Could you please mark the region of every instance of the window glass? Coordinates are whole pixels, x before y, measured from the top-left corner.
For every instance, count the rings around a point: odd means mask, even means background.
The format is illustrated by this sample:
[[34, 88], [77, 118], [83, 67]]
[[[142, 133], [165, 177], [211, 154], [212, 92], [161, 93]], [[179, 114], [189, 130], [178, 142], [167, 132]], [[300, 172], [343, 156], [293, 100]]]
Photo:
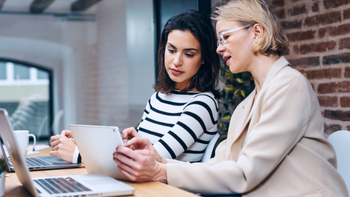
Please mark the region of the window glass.
[[[50, 118], [49, 95], [50, 86], [49, 75], [52, 75], [47, 71], [43, 70], [27, 65], [10, 62], [0, 61], [0, 76], [5, 80], [0, 80], [0, 90], [1, 94], [0, 99], [0, 108], [5, 108], [9, 114], [11, 123], [14, 130], [30, 130], [28, 131], [36, 136], [37, 140], [48, 138], [50, 136], [49, 123]], [[8, 72], [4, 71], [4, 68], [9, 70]]]
[[30, 79], [30, 72], [29, 67], [23, 65], [15, 64], [14, 65], [14, 79], [17, 80], [21, 80], [25, 79], [26, 80]]
[[48, 72], [40, 70], [37, 70], [37, 78], [40, 79], [49, 79], [48, 77], [48, 75], [49, 77]]
[[0, 80], [2, 80], [6, 79], [6, 72], [7, 74], [6, 64], [4, 62], [0, 62]]

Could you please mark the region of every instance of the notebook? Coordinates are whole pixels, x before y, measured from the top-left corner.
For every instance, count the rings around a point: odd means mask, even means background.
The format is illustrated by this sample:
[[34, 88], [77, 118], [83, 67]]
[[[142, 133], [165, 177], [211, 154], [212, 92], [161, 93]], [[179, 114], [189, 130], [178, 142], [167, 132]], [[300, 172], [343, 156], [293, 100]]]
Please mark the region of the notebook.
[[64, 196], [107, 196], [126, 195], [130, 195], [134, 193], [134, 188], [122, 182], [116, 180], [108, 176], [101, 174], [69, 175], [71, 176], [55, 176], [35, 178], [31, 178], [29, 171], [23, 158], [19, 151], [17, 143], [13, 134], [11, 125], [8, 119], [7, 111], [4, 109], [0, 109], [0, 134], [7, 149], [15, 170], [18, 179], [29, 193], [33, 196], [47, 196], [51, 197]]
[[117, 146], [123, 145], [123, 141], [118, 127], [114, 126], [107, 126], [85, 125], [81, 125], [71, 124], [70, 129], [83, 160], [85, 167], [89, 174], [93, 174], [97, 173], [104, 174], [111, 177], [118, 179], [127, 179], [119, 170], [117, 165], [113, 159], [113, 154], [116, 150]]

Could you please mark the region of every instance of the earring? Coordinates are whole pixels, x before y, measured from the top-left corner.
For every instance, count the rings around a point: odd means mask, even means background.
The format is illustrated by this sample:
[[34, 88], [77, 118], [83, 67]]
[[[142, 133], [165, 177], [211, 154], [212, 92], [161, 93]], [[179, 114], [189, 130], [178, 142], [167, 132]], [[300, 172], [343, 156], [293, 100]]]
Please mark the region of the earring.
[[254, 44], [255, 46], [259, 44], [258, 43], [257, 40]]

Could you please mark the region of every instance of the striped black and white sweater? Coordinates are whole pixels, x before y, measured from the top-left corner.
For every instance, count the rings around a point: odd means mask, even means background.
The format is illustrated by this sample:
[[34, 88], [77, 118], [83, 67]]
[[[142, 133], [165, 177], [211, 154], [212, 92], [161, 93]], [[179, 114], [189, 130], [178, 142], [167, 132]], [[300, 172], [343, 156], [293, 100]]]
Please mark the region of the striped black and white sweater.
[[170, 94], [166, 94], [158, 92], [154, 93], [148, 101], [142, 118], [137, 130], [141, 137], [147, 137], [154, 146], [157, 151], [162, 157], [175, 159], [183, 161], [196, 162], [200, 161], [208, 144], [217, 132], [218, 105], [213, 94], [208, 92], [203, 93], [193, 92], [189, 92], [183, 93], [178, 91], [174, 91]]

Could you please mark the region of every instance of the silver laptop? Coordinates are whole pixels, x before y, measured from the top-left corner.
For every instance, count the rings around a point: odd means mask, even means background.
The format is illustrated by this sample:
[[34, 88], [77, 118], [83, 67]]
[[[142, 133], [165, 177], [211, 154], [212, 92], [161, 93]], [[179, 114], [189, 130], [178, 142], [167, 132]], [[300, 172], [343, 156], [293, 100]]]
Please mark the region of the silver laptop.
[[[58, 157], [48, 156], [38, 156], [36, 157], [25, 157], [24, 159], [28, 168], [30, 171], [39, 170], [57, 169], [68, 168], [80, 167], [82, 165], [78, 164], [74, 164], [63, 160]], [[5, 145], [4, 145], [2, 140], [0, 138], [0, 157], [3, 155], [5, 159], [5, 162], [7, 166], [7, 170], [10, 172], [14, 172], [15, 170], [12, 163]]]
[[118, 179], [123, 179], [127, 180], [127, 178], [120, 172], [116, 163], [113, 159], [113, 154], [116, 150], [117, 146], [123, 145], [123, 141], [120, 133], [118, 127], [114, 126], [107, 126], [85, 125], [79, 125], [71, 124], [70, 129], [80, 153], [84, 162], [85, 167], [89, 174], [93, 174], [97, 173], [102, 174]]
[[13, 134], [11, 125], [7, 117], [7, 111], [3, 109], [0, 109], [0, 134], [11, 158], [13, 165], [16, 170], [16, 174], [19, 180], [28, 192], [30, 192], [32, 196], [46, 196], [50, 197], [67, 196], [107, 196], [126, 195], [130, 195], [134, 193], [134, 188], [124, 183], [102, 174], [89, 174], [81, 175], [59, 176], [35, 178], [32, 179], [22, 156], [19, 151], [17, 143]]

